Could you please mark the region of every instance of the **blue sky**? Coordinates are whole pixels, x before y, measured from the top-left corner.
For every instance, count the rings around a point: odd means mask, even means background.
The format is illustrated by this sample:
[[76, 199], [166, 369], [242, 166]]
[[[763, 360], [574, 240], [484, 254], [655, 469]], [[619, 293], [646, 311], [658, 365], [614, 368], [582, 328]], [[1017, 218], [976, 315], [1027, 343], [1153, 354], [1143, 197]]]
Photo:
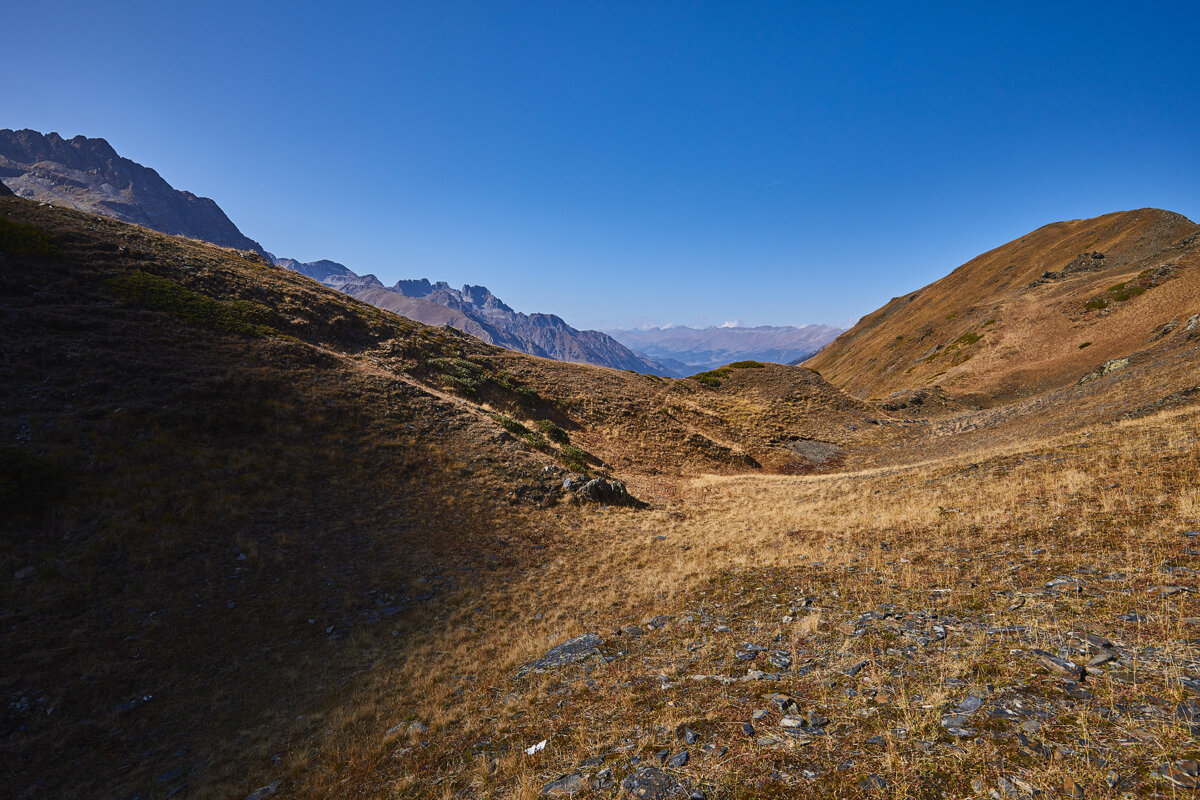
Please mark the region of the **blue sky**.
[[330, 258], [386, 280], [419, 277], [485, 285], [518, 310], [556, 312], [578, 327], [720, 323], [845, 325], [894, 297], [936, 279], [967, 259], [1048, 222], [1146, 206], [1166, 207], [1200, 220], [1200, 3], [994, 3], [979, 11], [957, 3], [863, 4], [647, 2], [148, 3], [67, 1], [17, 4], [4, 12], [9, 76], [0, 106], [0, 126], [104, 137], [122, 154], [158, 170], [172, 185], [214, 198], [244, 232], [278, 255], [308, 260]]

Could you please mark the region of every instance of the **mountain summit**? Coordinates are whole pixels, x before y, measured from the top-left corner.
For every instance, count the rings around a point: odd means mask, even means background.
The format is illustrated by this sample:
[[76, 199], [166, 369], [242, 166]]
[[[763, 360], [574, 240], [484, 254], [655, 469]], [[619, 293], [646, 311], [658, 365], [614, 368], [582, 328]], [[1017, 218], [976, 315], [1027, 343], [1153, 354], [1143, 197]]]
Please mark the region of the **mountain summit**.
[[245, 236], [213, 200], [173, 188], [154, 170], [119, 155], [105, 139], [80, 136], [65, 139], [56, 133], [42, 134], [36, 131], [2, 129], [0, 133], [0, 180], [18, 196], [102, 215], [145, 226], [164, 233], [186, 236], [230, 248], [253, 251], [265, 256], [265, 252], [259, 244]]

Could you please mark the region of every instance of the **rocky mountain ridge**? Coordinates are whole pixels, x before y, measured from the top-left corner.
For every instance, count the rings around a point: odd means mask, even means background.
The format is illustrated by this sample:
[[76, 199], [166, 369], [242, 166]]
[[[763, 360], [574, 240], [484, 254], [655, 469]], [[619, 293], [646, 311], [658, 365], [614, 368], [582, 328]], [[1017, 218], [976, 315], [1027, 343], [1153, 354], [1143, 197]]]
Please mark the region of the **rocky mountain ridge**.
[[515, 311], [483, 286], [466, 285], [456, 290], [444, 281], [432, 282], [426, 279], [401, 280], [389, 287], [372, 274], [360, 276], [346, 266], [332, 261], [300, 262], [293, 259], [275, 259], [275, 264], [308, 276], [330, 287], [376, 306], [431, 325], [448, 325], [492, 344], [532, 355], [573, 363], [584, 363], [670, 377], [681, 377], [675, 369], [633, 351], [607, 334], [597, 331], [576, 329], [556, 315], [543, 313], [527, 314]]
[[15, 195], [28, 199], [64, 206], [145, 226], [164, 233], [186, 236], [226, 247], [266, 254], [260, 244], [244, 235], [212, 199], [175, 189], [154, 170], [119, 155], [105, 139], [80, 136], [65, 139], [56, 133], [42, 134], [36, 131], [2, 129], [0, 133], [0, 179]]

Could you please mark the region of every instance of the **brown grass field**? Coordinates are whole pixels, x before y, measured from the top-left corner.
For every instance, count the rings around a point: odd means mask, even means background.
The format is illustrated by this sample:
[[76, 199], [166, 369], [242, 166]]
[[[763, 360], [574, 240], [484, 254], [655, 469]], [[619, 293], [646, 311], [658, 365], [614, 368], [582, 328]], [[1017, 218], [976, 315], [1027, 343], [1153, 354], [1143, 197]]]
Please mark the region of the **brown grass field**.
[[[237, 253], [73, 212], [0, 199], [2, 493], [0, 682], [7, 704], [0, 734], [0, 788], [14, 797], [260, 798], [688, 797], [1193, 797], [1200, 720], [1199, 537], [1200, 469], [1197, 339], [1189, 330], [1129, 346], [1127, 367], [1080, 384], [1092, 361], [1017, 399], [892, 412], [840, 391], [811, 370], [773, 365], [731, 368], [706, 385], [529, 358], [393, 316]], [[557, 487], [576, 470], [622, 479], [646, 509], [571, 503]], [[579, 661], [539, 671], [523, 668], [555, 645], [587, 633], [600, 639]], [[1195, 285], [1189, 260], [1171, 283]], [[658, 779], [658, 794], [629, 781]]]

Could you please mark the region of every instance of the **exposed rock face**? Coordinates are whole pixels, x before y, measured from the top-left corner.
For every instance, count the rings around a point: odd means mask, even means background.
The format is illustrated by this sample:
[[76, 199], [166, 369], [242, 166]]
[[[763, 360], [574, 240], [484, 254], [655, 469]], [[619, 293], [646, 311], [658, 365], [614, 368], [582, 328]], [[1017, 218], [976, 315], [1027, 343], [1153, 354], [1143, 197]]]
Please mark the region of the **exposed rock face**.
[[452, 326], [491, 344], [546, 358], [575, 363], [586, 363], [644, 373], [681, 377], [678, 371], [633, 351], [601, 331], [575, 329], [553, 314], [524, 314], [509, 307], [485, 287], [468, 285], [456, 290], [445, 282], [432, 283], [428, 279], [402, 280], [387, 287], [373, 275], [359, 276], [347, 267], [332, 261], [300, 262], [293, 259], [275, 259], [277, 265], [299, 272], [366, 302], [427, 324]]
[[621, 343], [654, 359], [666, 362], [688, 375], [744, 360], [751, 360], [790, 364], [797, 364], [809, 358], [839, 335], [843, 330], [827, 325], [814, 324], [802, 326], [710, 327], [702, 329], [679, 326], [638, 330], [614, 330], [608, 332]]
[[266, 254], [260, 245], [242, 234], [213, 200], [174, 189], [154, 170], [122, 157], [103, 139], [78, 136], [68, 140], [53, 132], [45, 135], [35, 131], [2, 129], [0, 133], [0, 180], [18, 196], [102, 215], [145, 226], [164, 233], [186, 236], [226, 247]]
[[190, 237], [225, 247], [250, 250], [265, 256], [264, 248], [244, 235], [213, 200], [175, 189], [154, 170], [120, 156], [106, 140], [81, 137], [63, 139], [58, 133], [0, 130], [0, 179], [17, 196], [116, 218], [170, 234]]

